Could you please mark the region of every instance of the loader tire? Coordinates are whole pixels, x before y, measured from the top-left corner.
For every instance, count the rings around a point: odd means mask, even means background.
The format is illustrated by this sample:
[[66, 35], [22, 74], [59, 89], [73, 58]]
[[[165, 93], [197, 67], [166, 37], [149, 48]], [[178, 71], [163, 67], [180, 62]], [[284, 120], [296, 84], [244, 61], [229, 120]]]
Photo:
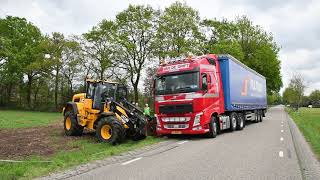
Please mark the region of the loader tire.
[[219, 129], [218, 127], [217, 118], [213, 116], [212, 115], [211, 120], [209, 124], [209, 131], [206, 135], [206, 137], [210, 138], [214, 138], [216, 137], [218, 133], [218, 129]]
[[81, 136], [83, 132], [84, 127], [78, 124], [78, 122], [76, 118], [76, 114], [75, 116], [72, 111], [69, 111], [65, 113], [64, 120], [64, 126], [65, 134], [69, 136]]
[[101, 119], [99, 121], [97, 125], [96, 131], [96, 135], [99, 141], [102, 142], [110, 143], [114, 145], [122, 142], [124, 139], [125, 134], [124, 129], [122, 125], [116, 118], [112, 116], [107, 116], [109, 117], [104, 117]]
[[138, 133], [136, 134], [132, 137], [133, 142], [134, 141], [142, 140], [146, 138], [146, 135], [144, 134]]

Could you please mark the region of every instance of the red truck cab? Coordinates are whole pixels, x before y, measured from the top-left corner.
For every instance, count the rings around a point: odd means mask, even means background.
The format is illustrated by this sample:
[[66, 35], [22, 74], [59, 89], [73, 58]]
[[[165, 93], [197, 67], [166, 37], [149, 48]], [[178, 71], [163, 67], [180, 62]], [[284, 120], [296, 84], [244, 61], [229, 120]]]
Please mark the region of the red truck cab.
[[218, 56], [213, 54], [209, 54], [207, 55], [179, 60], [174, 60], [160, 65], [156, 73], [155, 84], [155, 109], [157, 121], [156, 133], [162, 135], [173, 134], [202, 134], [209, 133], [212, 117], [218, 117], [218, 115], [224, 113], [224, 99], [221, 76], [219, 66]]

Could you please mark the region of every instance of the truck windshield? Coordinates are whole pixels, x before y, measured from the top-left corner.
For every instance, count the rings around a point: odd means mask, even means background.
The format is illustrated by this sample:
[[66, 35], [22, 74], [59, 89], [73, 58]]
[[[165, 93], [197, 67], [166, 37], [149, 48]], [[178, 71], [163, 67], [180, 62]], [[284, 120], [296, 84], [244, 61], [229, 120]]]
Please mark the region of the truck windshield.
[[158, 95], [171, 94], [177, 93], [192, 92], [199, 90], [199, 72], [191, 72], [187, 73], [172, 75], [168, 75], [160, 76], [156, 78], [156, 92], [154, 92]]

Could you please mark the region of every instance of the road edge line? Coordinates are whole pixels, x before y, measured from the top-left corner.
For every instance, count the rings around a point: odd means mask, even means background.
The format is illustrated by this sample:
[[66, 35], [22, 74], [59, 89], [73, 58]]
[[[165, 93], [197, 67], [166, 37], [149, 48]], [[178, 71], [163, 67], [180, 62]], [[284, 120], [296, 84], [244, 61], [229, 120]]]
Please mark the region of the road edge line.
[[298, 160], [302, 176], [302, 178], [306, 180], [312, 179], [320, 179], [320, 163], [317, 159], [311, 148], [309, 144], [305, 139], [302, 133], [297, 126], [293, 120], [285, 110], [286, 118], [288, 121], [290, 133], [292, 138], [295, 150]]

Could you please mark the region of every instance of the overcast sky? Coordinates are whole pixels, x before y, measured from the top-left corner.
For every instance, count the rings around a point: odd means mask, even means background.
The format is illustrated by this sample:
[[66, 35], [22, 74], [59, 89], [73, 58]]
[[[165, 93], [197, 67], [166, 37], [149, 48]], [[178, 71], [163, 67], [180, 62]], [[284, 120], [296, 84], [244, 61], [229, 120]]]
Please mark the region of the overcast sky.
[[[237, 16], [242, 15], [246, 15], [256, 24], [261, 26], [266, 30], [273, 33], [276, 41], [281, 47], [279, 57], [282, 63], [282, 73], [284, 86], [287, 86], [289, 80], [293, 73], [300, 73], [304, 78], [308, 84], [307, 94], [316, 89], [320, 89], [320, 48], [320, 0], [290, 0], [267, 0], [263, 1], [255, 0], [188, 0], [184, 1], [190, 6], [198, 10], [202, 18], [216, 18], [220, 19], [223, 17], [232, 20]], [[148, 4], [157, 9], [163, 9], [171, 4], [175, 0], [116, 0], [32, 0], [0, 0], [0, 17], [3, 18], [7, 15], [24, 17], [39, 27], [43, 33], [62, 32], [67, 35], [74, 34], [81, 34], [86, 32], [104, 18], [110, 19], [114, 19], [117, 13], [127, 8], [128, 4]]]

